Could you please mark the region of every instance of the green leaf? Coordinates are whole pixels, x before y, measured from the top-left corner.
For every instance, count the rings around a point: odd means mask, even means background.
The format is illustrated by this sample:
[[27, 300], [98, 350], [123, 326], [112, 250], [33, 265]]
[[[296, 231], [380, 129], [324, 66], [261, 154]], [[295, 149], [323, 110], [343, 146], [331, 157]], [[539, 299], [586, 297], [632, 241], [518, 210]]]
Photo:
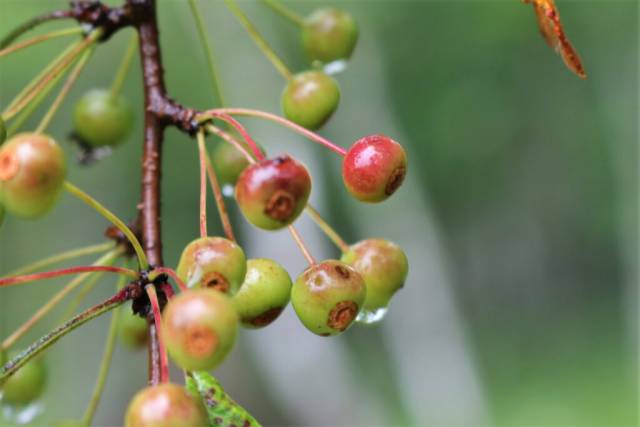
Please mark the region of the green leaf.
[[200, 396], [204, 405], [206, 408], [211, 426], [234, 427], [261, 427], [261, 424], [243, 408], [234, 401], [224, 390], [219, 382], [211, 375], [206, 372], [191, 372], [186, 375], [186, 385], [188, 390], [195, 395]]

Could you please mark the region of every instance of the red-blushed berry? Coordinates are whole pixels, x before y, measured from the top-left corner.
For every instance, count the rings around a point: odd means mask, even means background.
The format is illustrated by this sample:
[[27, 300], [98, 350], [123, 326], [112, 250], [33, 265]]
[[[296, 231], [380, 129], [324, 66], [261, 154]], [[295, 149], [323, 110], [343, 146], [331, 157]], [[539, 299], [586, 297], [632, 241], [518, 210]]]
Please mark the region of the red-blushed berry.
[[305, 71], [292, 77], [283, 91], [281, 98], [282, 109], [285, 117], [297, 124], [311, 130], [316, 130], [326, 123], [337, 108], [340, 100], [340, 91], [337, 82], [331, 77], [319, 71]]
[[121, 343], [125, 346], [131, 349], [137, 349], [146, 347], [148, 340], [148, 323], [146, 319], [137, 315], [130, 311], [120, 314], [118, 321], [118, 336]]
[[170, 383], [164, 383], [153, 386], [149, 386], [137, 393], [129, 404], [125, 417], [124, 427], [205, 427], [209, 426], [207, 415], [203, 406], [197, 397], [193, 396], [183, 387]]
[[367, 295], [362, 309], [372, 312], [387, 306], [394, 293], [403, 286], [408, 272], [408, 260], [403, 250], [396, 244], [384, 239], [367, 239], [350, 246], [350, 250], [342, 255], [341, 261], [353, 267], [364, 279], [367, 289]]
[[289, 302], [292, 284], [291, 278], [286, 270], [273, 260], [261, 258], [263, 259], [251, 259], [247, 261], [247, 272], [244, 282], [232, 300], [235, 308], [240, 318], [242, 325], [248, 328], [260, 328], [271, 324], [280, 314]]
[[[212, 151], [212, 161], [219, 180], [221, 184], [235, 185], [238, 178], [241, 173], [249, 164], [246, 156], [231, 144], [225, 141], [220, 141]], [[240, 136], [235, 139], [241, 143], [242, 139]], [[242, 143], [247, 149], [251, 153], [246, 143]], [[264, 151], [261, 146], [259, 148], [264, 156]]]
[[7, 135], [7, 131], [5, 121], [0, 116], [0, 146], [6, 139]]
[[366, 296], [366, 286], [363, 279], [357, 271], [345, 263], [335, 260], [327, 260], [309, 267], [298, 277], [293, 286], [291, 296], [291, 302], [300, 320], [311, 332], [323, 336], [327, 336], [339, 334], [348, 328], [356, 318], [362, 307]]
[[183, 369], [196, 371], [201, 370], [212, 370], [220, 364], [231, 350], [235, 341], [237, 330], [238, 316], [230, 298], [220, 292], [210, 289], [197, 289], [183, 292], [171, 299], [165, 307], [162, 318], [162, 330], [169, 355]]
[[[5, 381], [0, 387], [3, 402], [13, 405], [19, 406], [29, 404], [40, 396], [45, 388], [47, 377], [46, 369], [43, 362], [37, 358], [30, 361], [23, 366]], [[18, 354], [13, 354], [12, 357], [16, 356]]]
[[355, 142], [348, 151], [343, 161], [342, 170], [343, 180], [348, 191], [357, 199], [364, 202], [380, 202], [392, 195], [400, 186], [404, 180], [407, 170], [407, 159], [405, 151], [401, 145], [389, 137], [382, 135], [371, 135], [362, 138]]
[[274, 230], [282, 228], [292, 223], [304, 209], [308, 200], [311, 190], [311, 178], [305, 166], [287, 155], [265, 160], [247, 167], [240, 176], [236, 185], [235, 194], [237, 202], [243, 214], [247, 220], [257, 227], [268, 230]]
[[220, 237], [203, 237], [192, 241], [186, 246], [181, 255], [177, 269], [177, 273], [181, 280], [190, 288], [197, 287], [214, 289], [218, 291], [232, 295], [236, 293], [244, 279], [246, 271], [246, 258], [242, 248], [230, 240]]
[[0, 147], [0, 201], [9, 213], [26, 218], [34, 218], [45, 214], [54, 206], [62, 189], [66, 176], [66, 165], [63, 151], [52, 138], [43, 134], [29, 133], [17, 134]]
[[80, 98], [74, 107], [73, 120], [75, 131], [86, 143], [95, 147], [116, 145], [124, 141], [133, 128], [133, 111], [128, 101], [121, 95], [114, 95], [107, 89], [93, 89]]
[[315, 11], [306, 18], [302, 31], [302, 38], [304, 50], [311, 61], [318, 61], [327, 63], [338, 60], [344, 60], [350, 57], [357, 43], [359, 31], [356, 22], [350, 14], [341, 10], [330, 8], [323, 8]]

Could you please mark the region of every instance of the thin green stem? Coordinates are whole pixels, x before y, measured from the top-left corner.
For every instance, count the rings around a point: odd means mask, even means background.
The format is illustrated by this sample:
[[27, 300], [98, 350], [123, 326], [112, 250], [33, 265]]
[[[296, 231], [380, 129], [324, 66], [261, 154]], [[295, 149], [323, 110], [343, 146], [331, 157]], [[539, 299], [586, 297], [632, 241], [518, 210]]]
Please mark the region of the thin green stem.
[[289, 225], [288, 228], [295, 242], [298, 246], [302, 253], [304, 257], [310, 265], [314, 265], [316, 262], [314, 258], [305, 244], [301, 236], [297, 230], [293, 225]]
[[114, 242], [106, 242], [63, 252], [53, 256], [42, 259], [24, 266], [7, 274], [7, 276], [12, 276], [30, 273], [51, 265], [85, 256], [108, 251], [114, 248]]
[[200, 188], [199, 211], [200, 234], [202, 238], [207, 237], [207, 225], [206, 192], [206, 176], [207, 172], [206, 165], [206, 151], [205, 144], [204, 131], [202, 128], [197, 135], [198, 149], [199, 153], [200, 179]]
[[280, 3], [279, 1], [275, 0], [262, 0], [266, 5], [278, 14], [297, 26], [302, 27], [305, 25], [304, 19], [294, 12]]
[[0, 48], [4, 48], [13, 42], [17, 38], [26, 32], [42, 24], [56, 20], [63, 19], [68, 19], [72, 18], [72, 12], [67, 10], [48, 12], [44, 14], [34, 17], [15, 28], [1, 39], [0, 40]]
[[134, 56], [138, 47], [138, 40], [137, 33], [134, 32], [131, 36], [128, 45], [111, 86], [110, 95], [112, 99], [120, 93], [131, 65]]
[[[71, 281], [61, 290], [52, 297], [42, 306], [24, 323], [18, 328], [8, 337], [3, 341], [0, 347], [0, 351], [10, 348], [18, 340], [34, 327], [38, 322], [61, 302], [66, 296], [80, 285], [94, 273], [83, 273]], [[106, 266], [111, 265], [116, 258], [121, 254], [121, 250], [116, 249], [106, 254], [95, 262], [93, 266], [101, 265]], [[121, 277], [126, 280], [126, 275]]]
[[209, 124], [206, 127], [207, 131], [218, 136], [224, 140], [232, 145], [239, 151], [244, 155], [248, 162], [252, 164], [257, 162], [255, 159], [241, 143], [228, 133], [213, 125]]
[[146, 270], [149, 266], [148, 260], [140, 243], [135, 235], [127, 225], [114, 214], [95, 199], [68, 181], [65, 181], [64, 186], [65, 190], [81, 200], [91, 207], [117, 227], [127, 238], [131, 244], [137, 256], [139, 265], [141, 270]]
[[81, 72], [87, 63], [94, 49], [89, 49], [83, 53], [68, 77], [60, 91], [37, 127], [35, 133], [43, 133], [48, 126], [57, 111], [78, 78]]
[[242, 10], [238, 6], [235, 0], [224, 0], [229, 9], [236, 17], [263, 53], [270, 61], [276, 69], [286, 80], [290, 80], [292, 78], [292, 74], [283, 62], [253, 24]]
[[309, 215], [313, 220], [334, 244], [340, 249], [343, 254], [349, 251], [349, 245], [341, 237], [322, 217], [316, 209], [307, 203], [306, 210]]
[[189, 0], [189, 3], [192, 14], [195, 21], [197, 30], [207, 62], [209, 72], [212, 82], [213, 88], [217, 96], [217, 99], [220, 106], [226, 105], [225, 98], [219, 76], [219, 71], [212, 46], [208, 38], [201, 10], [200, 9], [197, 0]]
[[[120, 312], [120, 307], [116, 307], [113, 311], [110, 323], [109, 330], [106, 341], [105, 348], [101, 362], [97, 379], [90, 401], [83, 416], [82, 423], [85, 426], [90, 426], [101, 397], [109, 371], [115, 346], [119, 316]], [[118, 290], [122, 289], [126, 283], [123, 277], [118, 281], [117, 288]]]
[[79, 34], [83, 32], [82, 28], [76, 26], [59, 30], [36, 36], [0, 50], [0, 58], [33, 45], [49, 40], [57, 38], [70, 35]]
[[62, 325], [56, 328], [42, 337], [3, 366], [0, 370], [0, 386], [10, 376], [35, 357], [47, 349], [61, 338], [89, 321], [115, 308], [125, 302], [128, 298], [128, 292], [125, 290], [121, 290], [117, 294], [98, 304], [93, 306], [77, 315]]
[[217, 207], [224, 232], [227, 238], [233, 241], [236, 241], [231, 222], [224, 202], [224, 198], [212, 163], [209, 154], [205, 151], [204, 153], [206, 162], [207, 172]]
[[95, 286], [103, 275], [100, 271], [99, 273], [94, 273], [80, 290], [74, 298], [68, 305], [64, 312], [59, 318], [57, 323], [63, 322], [69, 319], [77, 309], [81, 303]]

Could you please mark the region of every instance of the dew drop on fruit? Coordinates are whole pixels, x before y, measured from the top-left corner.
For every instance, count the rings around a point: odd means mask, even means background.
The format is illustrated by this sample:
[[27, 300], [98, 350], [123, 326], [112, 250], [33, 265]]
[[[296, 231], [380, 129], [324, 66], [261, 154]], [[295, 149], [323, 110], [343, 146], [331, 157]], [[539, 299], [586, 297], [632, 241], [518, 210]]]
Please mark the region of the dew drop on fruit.
[[336, 75], [343, 72], [347, 69], [348, 61], [344, 59], [340, 59], [328, 63], [323, 65], [323, 72], [328, 75]]
[[387, 306], [373, 310], [369, 310], [363, 309], [356, 318], [356, 322], [363, 324], [367, 324], [367, 325], [376, 323], [381, 321], [385, 316], [388, 310]]
[[222, 188], [222, 192], [224, 196], [231, 199], [234, 195], [234, 186], [231, 184], [224, 184]]
[[2, 406], [2, 415], [4, 419], [17, 425], [23, 425], [31, 423], [44, 409], [44, 405], [40, 402], [34, 402], [24, 406], [17, 406], [6, 404]]

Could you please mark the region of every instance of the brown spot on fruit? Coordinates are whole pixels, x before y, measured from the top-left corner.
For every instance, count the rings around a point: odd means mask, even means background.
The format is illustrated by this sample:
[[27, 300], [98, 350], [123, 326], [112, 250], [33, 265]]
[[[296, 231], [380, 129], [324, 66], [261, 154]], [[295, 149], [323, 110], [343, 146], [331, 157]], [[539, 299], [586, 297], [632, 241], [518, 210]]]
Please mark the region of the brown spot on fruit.
[[228, 293], [230, 286], [228, 281], [225, 276], [217, 272], [212, 272], [205, 274], [201, 281], [203, 287], [216, 290], [223, 293]]
[[295, 209], [295, 199], [292, 194], [284, 190], [276, 190], [267, 203], [264, 211], [266, 215], [275, 220], [280, 221], [288, 221], [294, 213]]
[[205, 327], [194, 327], [187, 331], [186, 332], [186, 349], [192, 356], [199, 357], [205, 357], [212, 353], [215, 349], [218, 343], [218, 338], [214, 331]]
[[353, 301], [342, 301], [335, 305], [329, 314], [327, 322], [327, 325], [333, 329], [340, 331], [344, 331], [352, 322], [358, 314], [358, 305]]
[[266, 311], [255, 317], [246, 322], [254, 326], [259, 327], [263, 327], [268, 325], [271, 323], [279, 316], [283, 309], [282, 307], [276, 307]]
[[341, 265], [337, 265], [334, 267], [337, 273], [344, 279], [349, 279], [350, 277], [350, 273], [348, 269]]
[[389, 196], [395, 192], [399, 188], [403, 182], [406, 175], [406, 167], [401, 166], [393, 170], [394, 171], [390, 175], [389, 179], [385, 188], [385, 194]]
[[14, 177], [18, 173], [20, 166], [19, 161], [14, 150], [10, 151], [8, 150], [0, 154], [0, 180], [7, 181]]

